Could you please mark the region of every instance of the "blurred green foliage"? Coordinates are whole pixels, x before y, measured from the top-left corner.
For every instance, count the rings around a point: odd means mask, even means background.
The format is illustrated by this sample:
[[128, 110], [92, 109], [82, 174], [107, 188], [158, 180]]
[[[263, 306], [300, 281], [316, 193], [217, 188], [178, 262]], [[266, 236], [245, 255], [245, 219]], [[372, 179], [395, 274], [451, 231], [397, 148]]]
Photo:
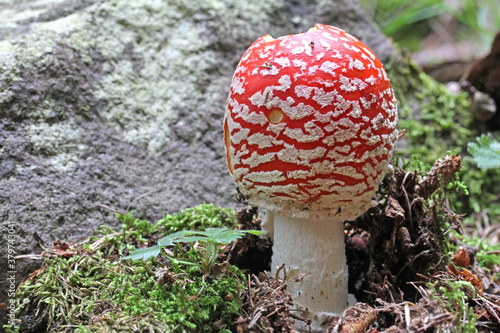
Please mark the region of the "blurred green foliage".
[[413, 156], [422, 163], [433, 164], [436, 160], [444, 157], [448, 154], [460, 154], [463, 158], [463, 166], [459, 174], [460, 181], [467, 187], [466, 191], [461, 190], [457, 193], [449, 193], [450, 204], [459, 214], [467, 214], [478, 213], [486, 209], [491, 220], [497, 220], [500, 215], [500, 204], [498, 194], [500, 190], [500, 168], [487, 170], [478, 168], [476, 164], [468, 155], [467, 145], [476, 138], [487, 131], [485, 124], [477, 121], [470, 109], [470, 104], [465, 93], [453, 94], [443, 85], [422, 72], [416, 63], [406, 56], [395, 56], [385, 65], [398, 101], [400, 120], [398, 128], [407, 131], [404, 137], [398, 144], [398, 165], [407, 170], [414, 170], [418, 169]]
[[412, 51], [418, 50], [422, 39], [436, 29], [436, 23], [448, 22], [452, 19], [456, 21], [455, 28], [453, 32], [455, 38], [461, 40], [469, 37], [479, 38], [486, 47], [490, 46], [496, 32], [500, 30], [500, 0], [457, 0], [453, 1], [439, 0], [422, 0], [416, 1], [394, 0], [361, 0], [362, 5], [370, 13], [386, 35], [390, 36], [400, 45]]
[[475, 139], [477, 142], [470, 142], [468, 145], [468, 150], [472, 157], [475, 163], [477, 163], [478, 167], [482, 169], [500, 168], [500, 143], [491, 137], [487, 135], [483, 135]]

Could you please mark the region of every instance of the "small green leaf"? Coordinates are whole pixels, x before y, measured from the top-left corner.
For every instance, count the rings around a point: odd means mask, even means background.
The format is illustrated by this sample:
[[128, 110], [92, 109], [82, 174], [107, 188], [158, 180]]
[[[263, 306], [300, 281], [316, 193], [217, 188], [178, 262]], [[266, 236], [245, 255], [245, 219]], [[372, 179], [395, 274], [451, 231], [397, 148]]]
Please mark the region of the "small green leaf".
[[152, 257], [156, 257], [160, 253], [160, 249], [167, 246], [171, 246], [175, 243], [179, 243], [183, 242], [190, 243], [197, 241], [204, 242], [208, 244], [227, 244], [233, 241], [235, 241], [246, 233], [249, 233], [255, 235], [261, 235], [262, 231], [250, 230], [233, 230], [226, 228], [207, 228], [206, 230], [202, 231], [185, 230], [176, 232], [166, 236], [158, 240], [157, 246], [136, 250], [121, 260], [128, 259], [136, 260], [141, 259], [146, 260]]
[[468, 152], [472, 155], [473, 159], [477, 164], [479, 168], [485, 169], [494, 168], [500, 168], [500, 143], [486, 135], [482, 135], [481, 137], [476, 138], [477, 143], [473, 142], [468, 144]]
[[248, 233], [254, 235], [259, 236], [263, 235], [263, 232], [259, 230], [244, 230], [245, 233]]
[[207, 236], [207, 241], [217, 243], [226, 244], [236, 240], [244, 235], [245, 232], [240, 230], [231, 230], [227, 228], [208, 228], [201, 233]]
[[163, 247], [174, 245], [174, 243], [185, 242], [185, 238], [189, 235], [193, 233], [193, 231], [187, 230], [183, 230], [168, 235], [158, 240], [158, 246]]
[[128, 260], [126, 259], [137, 260], [142, 259], [146, 261], [152, 257], [157, 257], [160, 251], [160, 247], [158, 246], [154, 246], [152, 247], [144, 248], [135, 250], [129, 255], [122, 258], [120, 259], [123, 260]]

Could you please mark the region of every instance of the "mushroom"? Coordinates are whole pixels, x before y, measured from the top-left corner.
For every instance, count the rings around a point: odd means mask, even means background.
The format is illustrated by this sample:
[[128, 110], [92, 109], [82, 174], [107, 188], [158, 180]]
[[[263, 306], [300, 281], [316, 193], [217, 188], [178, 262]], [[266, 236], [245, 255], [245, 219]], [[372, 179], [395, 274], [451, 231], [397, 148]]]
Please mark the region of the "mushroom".
[[384, 67], [371, 50], [356, 38], [340, 29], [327, 25], [317, 24], [307, 32], [274, 39], [267, 34], [255, 41], [243, 55], [234, 73], [225, 112], [224, 127], [227, 160], [230, 172], [240, 191], [248, 197], [249, 204], [267, 209], [269, 220], [273, 220], [273, 241], [272, 273], [276, 272], [276, 267], [285, 263], [289, 277], [299, 276], [298, 282], [288, 284], [288, 288], [296, 304], [307, 309], [313, 317], [312, 330], [320, 330], [323, 319], [342, 312], [348, 306], [347, 291], [348, 270], [346, 266], [343, 221], [353, 220], [374, 205], [375, 193], [388, 167], [398, 135], [397, 126], [398, 120], [396, 100]]

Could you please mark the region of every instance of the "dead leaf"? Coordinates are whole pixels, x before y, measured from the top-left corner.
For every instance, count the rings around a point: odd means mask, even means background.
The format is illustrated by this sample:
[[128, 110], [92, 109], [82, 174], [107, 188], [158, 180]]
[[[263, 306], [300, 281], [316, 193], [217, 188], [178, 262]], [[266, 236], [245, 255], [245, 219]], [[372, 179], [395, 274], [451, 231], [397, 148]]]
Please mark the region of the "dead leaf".
[[453, 263], [458, 266], [464, 267], [465, 268], [469, 268], [470, 266], [470, 258], [465, 249], [460, 247], [452, 258]]
[[53, 244], [53, 248], [51, 248], [49, 252], [44, 252], [43, 251], [42, 256], [49, 257], [56, 257], [69, 258], [75, 255], [76, 255], [76, 251], [74, 251], [70, 250], [71, 246], [64, 242], [60, 240], [56, 240]]
[[366, 303], [356, 303], [355, 305], [347, 309], [344, 314], [341, 320], [339, 316], [335, 318], [327, 332], [330, 333], [334, 332], [345, 333], [361, 333], [365, 331], [377, 318], [375, 310]]
[[389, 196], [387, 204], [385, 210], [385, 214], [387, 217], [395, 219], [398, 222], [402, 222], [405, 218], [405, 212], [404, 210], [396, 199], [391, 196]]

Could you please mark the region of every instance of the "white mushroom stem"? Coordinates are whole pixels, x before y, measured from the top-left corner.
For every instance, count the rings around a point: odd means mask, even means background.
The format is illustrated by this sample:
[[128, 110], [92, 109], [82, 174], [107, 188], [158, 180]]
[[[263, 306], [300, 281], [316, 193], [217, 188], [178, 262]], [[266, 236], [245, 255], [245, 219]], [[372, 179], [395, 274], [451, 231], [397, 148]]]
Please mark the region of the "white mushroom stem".
[[287, 287], [295, 303], [300, 306], [308, 309], [313, 320], [311, 327], [313, 331], [321, 331], [329, 326], [322, 327], [321, 323], [328, 317], [342, 313], [348, 306], [348, 269], [346, 264], [343, 221], [319, 220], [304, 218], [295, 218], [273, 213], [274, 240], [271, 273], [275, 274], [276, 268], [284, 263], [287, 270], [287, 274], [289, 279], [302, 273], [303, 277], [299, 282], [289, 282]]

